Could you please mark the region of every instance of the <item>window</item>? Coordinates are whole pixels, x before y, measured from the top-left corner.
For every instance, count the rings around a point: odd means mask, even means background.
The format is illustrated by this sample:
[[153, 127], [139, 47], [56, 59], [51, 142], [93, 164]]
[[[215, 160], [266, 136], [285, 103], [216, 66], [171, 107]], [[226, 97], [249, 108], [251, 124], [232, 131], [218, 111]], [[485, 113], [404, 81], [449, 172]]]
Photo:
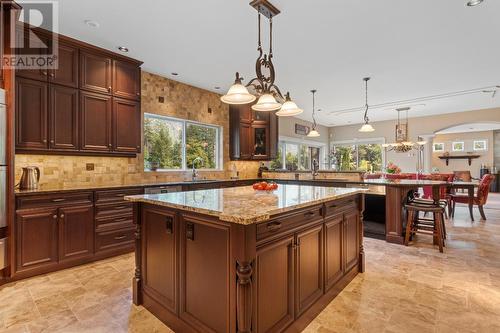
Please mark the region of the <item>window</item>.
[[196, 158], [195, 167], [202, 169], [219, 169], [221, 164], [220, 140], [221, 136], [221, 131], [220, 127], [191, 122], [183, 120], [150, 114], [145, 114], [144, 121], [144, 168], [146, 171], [151, 170], [185, 170], [193, 167], [193, 162]]
[[364, 142], [366, 143], [346, 143], [334, 144], [332, 148], [331, 156], [333, 168], [339, 171], [353, 171], [355, 170], [371, 172], [381, 171], [383, 166], [383, 160], [382, 147], [380, 143]]
[[315, 158], [322, 169], [325, 163], [322, 163], [322, 159], [324, 148], [315, 146], [312, 145], [314, 144], [285, 141], [279, 141], [277, 154], [275, 159], [270, 164], [270, 168], [275, 170], [280, 169], [285, 169], [290, 171], [305, 170], [312, 170], [312, 162]]

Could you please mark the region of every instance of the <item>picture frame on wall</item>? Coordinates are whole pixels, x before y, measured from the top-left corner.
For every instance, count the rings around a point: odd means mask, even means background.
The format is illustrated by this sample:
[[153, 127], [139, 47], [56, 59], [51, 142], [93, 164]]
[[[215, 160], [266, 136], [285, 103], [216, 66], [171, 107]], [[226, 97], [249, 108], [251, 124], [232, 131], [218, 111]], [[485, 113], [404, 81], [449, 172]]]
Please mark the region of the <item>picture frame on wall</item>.
[[444, 143], [433, 143], [433, 152], [443, 152], [444, 150]]
[[462, 141], [452, 142], [452, 151], [456, 152], [460, 152], [464, 151], [464, 142]]
[[476, 151], [483, 151], [487, 150], [487, 140], [474, 140], [473, 143], [473, 150]]
[[301, 135], [305, 135], [309, 134], [310, 130], [311, 129], [307, 126], [299, 124], [295, 124], [295, 134]]

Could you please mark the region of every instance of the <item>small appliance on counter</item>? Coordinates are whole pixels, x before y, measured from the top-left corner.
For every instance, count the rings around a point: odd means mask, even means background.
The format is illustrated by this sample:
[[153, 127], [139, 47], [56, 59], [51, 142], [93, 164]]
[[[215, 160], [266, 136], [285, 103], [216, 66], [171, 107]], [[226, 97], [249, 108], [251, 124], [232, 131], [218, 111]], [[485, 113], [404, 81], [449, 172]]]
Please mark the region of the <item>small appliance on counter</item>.
[[[7, 159], [6, 155], [7, 133], [6, 135], [7, 127], [7, 115], [5, 103], [5, 91], [0, 88], [0, 235], [7, 233], [3, 230], [7, 225]], [[0, 270], [6, 267], [6, 246], [7, 238], [0, 238]]]
[[27, 190], [37, 189], [39, 184], [40, 176], [40, 170], [38, 167], [34, 166], [30, 166], [26, 167], [23, 167], [22, 170], [23, 172], [20, 180], [19, 187], [20, 189]]

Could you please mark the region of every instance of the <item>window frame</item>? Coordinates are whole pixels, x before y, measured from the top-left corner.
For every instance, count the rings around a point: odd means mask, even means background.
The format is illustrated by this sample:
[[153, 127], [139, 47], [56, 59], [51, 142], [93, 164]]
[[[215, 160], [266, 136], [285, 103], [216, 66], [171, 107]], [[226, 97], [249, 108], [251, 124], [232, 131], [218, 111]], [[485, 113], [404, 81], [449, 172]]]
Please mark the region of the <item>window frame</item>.
[[[320, 142], [308, 140], [303, 140], [295, 138], [283, 136], [279, 136], [278, 145], [282, 152], [281, 161], [283, 167], [279, 170], [286, 170], [291, 171], [286, 168], [286, 144], [297, 146], [297, 152], [298, 164], [300, 161], [300, 146], [303, 145], [307, 146], [309, 148], [313, 147], [314, 148], [320, 148], [319, 167], [320, 170], [327, 170], [329, 166], [324, 165], [325, 158], [326, 156], [325, 152], [327, 147], [328, 147], [327, 143]], [[303, 170], [298, 169], [295, 171], [311, 171], [311, 169], [307, 169]]]
[[[347, 171], [359, 171], [359, 161], [360, 163], [358, 145], [382, 145], [386, 143], [385, 137], [381, 137], [379, 138], [364, 139], [360, 140], [356, 139], [350, 140], [332, 141], [330, 144], [330, 151], [332, 151], [335, 146], [355, 146], [355, 155], [356, 169]], [[384, 147], [381, 147], [382, 161], [382, 171], [386, 164], [386, 157], [387, 149], [384, 149]], [[344, 170], [336, 170], [341, 172]]]
[[[223, 151], [221, 147], [223, 147], [223, 127], [219, 125], [209, 124], [196, 121], [183, 119], [151, 113], [144, 112], [143, 117], [143, 125], [145, 123], [146, 117], [161, 119], [168, 121], [177, 122], [182, 124], [182, 143], [181, 141], [182, 165], [180, 169], [167, 169], [159, 168], [155, 170], [146, 169], [145, 164], [145, 157], [143, 154], [143, 172], [185, 172], [193, 169], [187, 168], [186, 147], [186, 143], [187, 125], [194, 125], [208, 128], [212, 128], [216, 130], [216, 150], [215, 154], [216, 162], [216, 168], [199, 168], [198, 171], [223, 171]], [[146, 139], [144, 135], [142, 144], [144, 149], [146, 143]], [[144, 126], [143, 126], [142, 130], [144, 134]]]

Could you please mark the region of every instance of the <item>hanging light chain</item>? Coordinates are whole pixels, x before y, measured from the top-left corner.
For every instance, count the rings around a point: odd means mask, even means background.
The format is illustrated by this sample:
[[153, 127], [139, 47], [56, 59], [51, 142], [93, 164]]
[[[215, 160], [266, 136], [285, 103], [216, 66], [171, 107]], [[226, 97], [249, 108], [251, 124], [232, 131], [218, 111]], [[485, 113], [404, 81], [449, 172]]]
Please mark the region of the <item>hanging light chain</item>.
[[370, 79], [371, 78], [367, 77], [363, 79], [365, 82], [365, 109], [364, 118], [365, 124], [367, 124], [369, 123], [369, 119], [367, 115], [368, 109], [369, 109], [368, 100], [368, 82]]
[[272, 19], [272, 14], [269, 19], [270, 25], [270, 43], [269, 56], [271, 59], [273, 55], [272, 46], [272, 40], [273, 42], [272, 38], [273, 34], [272, 36], [272, 26], [273, 28]]

